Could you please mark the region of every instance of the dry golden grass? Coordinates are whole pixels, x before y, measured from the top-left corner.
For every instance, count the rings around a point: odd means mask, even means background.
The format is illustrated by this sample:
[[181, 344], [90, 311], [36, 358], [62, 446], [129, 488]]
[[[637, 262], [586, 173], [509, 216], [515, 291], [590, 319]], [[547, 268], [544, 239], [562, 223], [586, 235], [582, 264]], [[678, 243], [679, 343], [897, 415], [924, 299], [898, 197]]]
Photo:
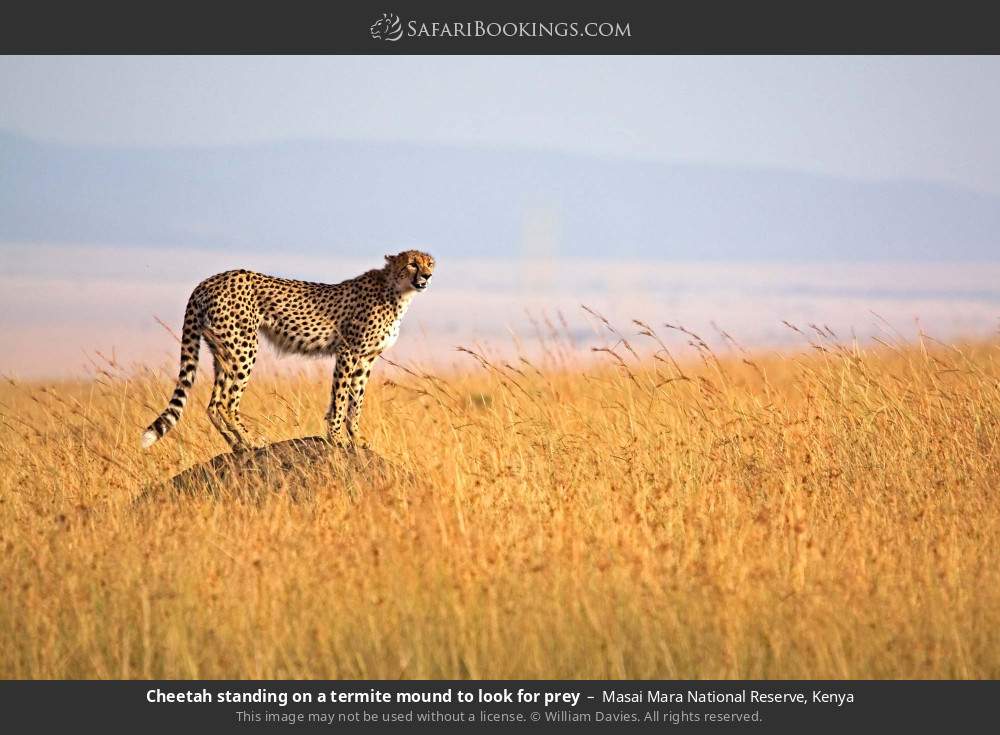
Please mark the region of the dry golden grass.
[[[280, 494], [261, 501], [195, 499], [131, 511], [128, 503], [143, 486], [224, 450], [203, 411], [210, 382], [202, 372], [181, 426], [147, 453], [138, 448], [139, 434], [167, 400], [170, 380], [160, 375], [108, 371], [91, 381], [51, 384], [7, 382], [0, 395], [0, 677], [277, 677], [1000, 678], [1000, 375], [997, 344], [843, 347], [817, 330], [808, 355], [716, 357], [697, 341], [680, 356], [637, 357], [609, 331], [611, 352], [581, 361], [554, 339], [540, 359], [507, 364], [467, 355], [468, 371], [435, 376], [382, 364], [363, 423], [374, 449], [411, 470], [417, 479], [377, 492], [348, 494], [319, 482], [316, 499], [298, 502]], [[256, 375], [244, 404], [249, 422], [274, 440], [320, 432], [329, 389], [326, 378]], [[657, 345], [652, 333], [633, 338], [640, 344]]]

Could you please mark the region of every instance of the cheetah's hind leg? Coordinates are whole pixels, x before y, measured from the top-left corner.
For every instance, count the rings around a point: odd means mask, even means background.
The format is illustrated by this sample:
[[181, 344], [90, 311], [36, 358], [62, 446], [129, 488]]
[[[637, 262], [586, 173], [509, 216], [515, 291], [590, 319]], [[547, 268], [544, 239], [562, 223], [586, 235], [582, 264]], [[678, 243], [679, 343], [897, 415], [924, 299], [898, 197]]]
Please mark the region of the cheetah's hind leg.
[[243, 342], [243, 349], [235, 350], [225, 347], [216, 339], [206, 339], [213, 353], [215, 368], [215, 380], [208, 408], [208, 414], [213, 424], [234, 451], [253, 449], [255, 442], [250, 440], [251, 433], [242, 422], [239, 409], [242, 396], [248, 382], [251, 370], [255, 360], [257, 348], [256, 335], [251, 342]]

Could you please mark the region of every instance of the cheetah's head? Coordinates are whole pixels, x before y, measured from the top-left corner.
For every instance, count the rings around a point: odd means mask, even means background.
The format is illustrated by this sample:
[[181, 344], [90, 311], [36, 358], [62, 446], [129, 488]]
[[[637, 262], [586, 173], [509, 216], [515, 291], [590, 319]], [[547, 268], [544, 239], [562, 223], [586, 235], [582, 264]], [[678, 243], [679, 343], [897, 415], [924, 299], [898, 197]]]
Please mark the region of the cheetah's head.
[[386, 255], [385, 260], [387, 261], [386, 270], [390, 279], [400, 293], [425, 290], [432, 275], [435, 264], [433, 257], [426, 253], [415, 250], [407, 250], [395, 255]]

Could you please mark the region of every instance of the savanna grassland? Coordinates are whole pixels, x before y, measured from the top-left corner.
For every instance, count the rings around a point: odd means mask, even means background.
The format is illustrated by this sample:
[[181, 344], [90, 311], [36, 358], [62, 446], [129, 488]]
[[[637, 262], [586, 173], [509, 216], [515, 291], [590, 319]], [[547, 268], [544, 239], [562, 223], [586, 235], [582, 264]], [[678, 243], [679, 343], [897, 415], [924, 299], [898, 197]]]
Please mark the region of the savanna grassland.
[[[77, 382], [4, 382], [0, 389], [0, 677], [333, 678], [730, 678], [997, 678], [1000, 671], [1000, 345], [993, 341], [946, 346], [929, 340], [859, 347], [814, 329], [799, 352], [747, 354], [734, 345], [716, 355], [694, 336], [684, 348], [667, 350], [650, 328], [635, 323], [618, 335], [608, 327], [608, 352], [580, 355], [555, 333], [531, 359], [495, 360], [477, 351], [456, 355], [463, 369], [437, 371], [381, 364], [369, 396], [362, 426], [373, 449], [409, 472], [396, 482], [348, 491], [318, 476], [312, 498], [197, 497], [134, 506], [139, 490], [226, 449], [203, 412], [211, 383], [205, 362], [179, 428], [147, 452], [139, 449], [140, 432], [166, 403], [175, 367], [157, 371], [109, 367]], [[311, 368], [299, 374], [256, 374], [243, 404], [248, 425], [274, 440], [322, 432], [329, 378]]]

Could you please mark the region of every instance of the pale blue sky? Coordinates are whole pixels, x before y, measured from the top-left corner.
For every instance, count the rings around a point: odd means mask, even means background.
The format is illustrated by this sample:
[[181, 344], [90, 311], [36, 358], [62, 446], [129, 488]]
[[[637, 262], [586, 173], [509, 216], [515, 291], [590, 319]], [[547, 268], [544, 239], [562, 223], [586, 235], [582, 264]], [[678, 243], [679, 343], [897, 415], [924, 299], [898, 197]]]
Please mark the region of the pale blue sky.
[[458, 143], [499, 148], [515, 146], [562, 150], [606, 156], [773, 167], [865, 178], [918, 178], [960, 184], [979, 191], [1000, 192], [1000, 57], [385, 57], [0, 57], [0, 128], [51, 141], [135, 145], [204, 145], [290, 139], [360, 139]]

